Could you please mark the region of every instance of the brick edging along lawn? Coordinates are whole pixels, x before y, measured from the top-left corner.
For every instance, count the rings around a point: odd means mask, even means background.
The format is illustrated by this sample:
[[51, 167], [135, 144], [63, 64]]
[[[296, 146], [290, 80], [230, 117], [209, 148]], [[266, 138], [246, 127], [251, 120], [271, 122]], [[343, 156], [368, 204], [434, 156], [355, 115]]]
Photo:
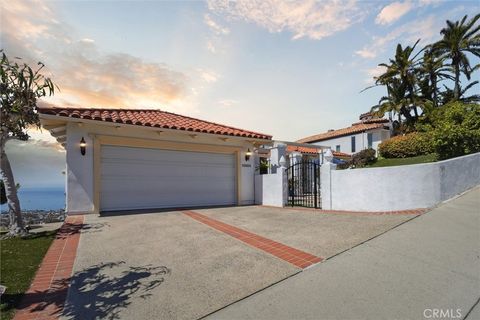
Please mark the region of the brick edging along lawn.
[[80, 236], [80, 230], [83, 225], [84, 218], [81, 214], [76, 216], [69, 216], [58, 232], [52, 244], [46, 254], [34, 278], [30, 287], [22, 299], [13, 320], [36, 319], [57, 319], [60, 315], [66, 299], [72, 271]]

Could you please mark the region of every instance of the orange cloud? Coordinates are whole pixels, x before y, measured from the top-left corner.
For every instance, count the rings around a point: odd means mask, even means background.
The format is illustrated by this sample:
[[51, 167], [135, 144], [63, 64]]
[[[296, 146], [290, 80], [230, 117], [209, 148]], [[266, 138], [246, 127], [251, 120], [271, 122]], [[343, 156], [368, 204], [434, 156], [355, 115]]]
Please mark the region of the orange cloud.
[[49, 68], [44, 70], [60, 88], [53, 97], [46, 98], [45, 101], [55, 104], [106, 107], [157, 107], [165, 105], [173, 105], [182, 106], [187, 99], [189, 78], [183, 72], [175, 71], [165, 64], [146, 61], [128, 54], [118, 53], [106, 54], [100, 51], [92, 38], [73, 39], [74, 32], [68, 24], [59, 21], [50, 5], [54, 3], [43, 3], [39, 1], [20, 1], [1, 3], [2, 17], [1, 27], [3, 47], [9, 57], [18, 56], [23, 57], [26, 62], [32, 64], [42, 60]]

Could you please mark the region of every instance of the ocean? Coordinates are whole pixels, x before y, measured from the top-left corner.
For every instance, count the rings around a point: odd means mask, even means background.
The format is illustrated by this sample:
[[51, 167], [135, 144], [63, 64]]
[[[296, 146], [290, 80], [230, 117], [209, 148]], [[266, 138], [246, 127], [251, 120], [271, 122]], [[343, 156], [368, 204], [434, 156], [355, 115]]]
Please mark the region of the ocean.
[[[23, 210], [56, 210], [65, 208], [65, 190], [62, 188], [24, 188], [20, 187], [18, 194], [22, 211]], [[6, 205], [2, 205], [2, 212], [7, 210]]]

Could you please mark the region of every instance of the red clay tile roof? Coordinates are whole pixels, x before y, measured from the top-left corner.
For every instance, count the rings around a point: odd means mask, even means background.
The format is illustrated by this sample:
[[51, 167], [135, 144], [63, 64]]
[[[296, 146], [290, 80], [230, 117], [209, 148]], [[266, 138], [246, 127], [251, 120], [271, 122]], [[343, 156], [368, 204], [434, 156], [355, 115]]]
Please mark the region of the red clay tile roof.
[[353, 123], [352, 126], [355, 125], [362, 124], [362, 123], [366, 124], [375, 123], [388, 123], [389, 121], [388, 119], [382, 118], [375, 118], [371, 119], [365, 120], [359, 122]]
[[317, 142], [325, 140], [336, 137], [348, 135], [365, 131], [384, 127], [384, 123], [358, 123], [346, 128], [335, 130], [330, 131], [323, 133], [311, 136], [299, 140], [296, 142], [303, 143], [310, 143]]
[[305, 147], [289, 145], [287, 147], [287, 152], [291, 153], [292, 152], [298, 152], [306, 154], [318, 154], [321, 149]]
[[110, 109], [88, 108], [64, 108], [38, 107], [39, 114], [53, 115], [61, 117], [83, 119], [134, 125], [149, 127], [153, 127], [214, 134], [262, 139], [271, 140], [272, 136], [265, 134], [245, 130], [197, 119], [159, 110], [151, 109]]
[[367, 113], [360, 114], [359, 119], [360, 120], [364, 119], [362, 118], [373, 117], [373, 114], [370, 112], [365, 112]]
[[[290, 145], [288, 146], [287, 147], [287, 152], [299, 152], [303, 154], [311, 154], [315, 155], [319, 153], [319, 149], [316, 148], [302, 147]], [[332, 149], [332, 153], [334, 157], [338, 157], [347, 158], [351, 157], [351, 155], [341, 152], [333, 151]]]
[[346, 153], [334, 151], [332, 151], [333, 156], [339, 158], [349, 158], [352, 156]]

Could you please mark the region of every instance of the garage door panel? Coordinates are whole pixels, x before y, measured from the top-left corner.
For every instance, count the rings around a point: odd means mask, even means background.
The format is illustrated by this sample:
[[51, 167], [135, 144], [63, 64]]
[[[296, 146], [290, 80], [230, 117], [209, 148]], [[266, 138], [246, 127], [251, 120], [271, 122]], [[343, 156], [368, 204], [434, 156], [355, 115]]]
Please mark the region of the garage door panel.
[[178, 177], [182, 175], [192, 177], [216, 177], [220, 178], [225, 177], [230, 178], [234, 177], [233, 167], [229, 166], [202, 166], [196, 165], [186, 166], [181, 164], [169, 166], [163, 166], [162, 170], [157, 170], [157, 166], [151, 163], [148, 168], [142, 165], [123, 165], [119, 163], [114, 164], [108, 163], [103, 163], [105, 164], [102, 168], [102, 177], [108, 178], [122, 178], [131, 176], [130, 172], [136, 172], [136, 175], [140, 177], [155, 177], [159, 178]]
[[100, 205], [102, 211], [115, 210], [124, 210], [142, 208], [152, 208], [234, 204], [236, 200], [235, 158], [233, 154], [219, 154], [136, 148], [109, 146], [102, 146], [101, 189], [101, 201]]

